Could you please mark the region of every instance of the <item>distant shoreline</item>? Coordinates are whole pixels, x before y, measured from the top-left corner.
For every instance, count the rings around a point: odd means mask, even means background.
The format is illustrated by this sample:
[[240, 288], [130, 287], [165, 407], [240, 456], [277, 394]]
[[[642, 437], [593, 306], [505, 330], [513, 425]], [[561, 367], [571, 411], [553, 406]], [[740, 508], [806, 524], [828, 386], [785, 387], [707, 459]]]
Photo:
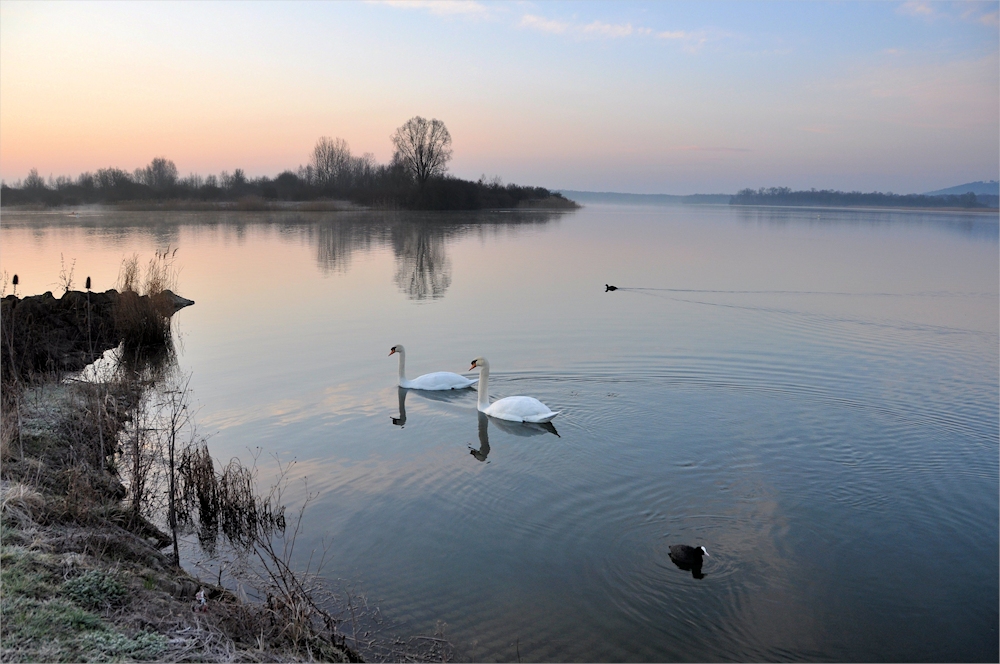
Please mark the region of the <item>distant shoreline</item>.
[[[46, 212], [82, 209], [128, 211], [199, 212], [340, 212], [363, 211], [400, 211], [413, 209], [387, 204], [364, 205], [341, 199], [317, 199], [300, 201], [269, 200], [258, 197], [245, 197], [236, 200], [212, 201], [187, 199], [128, 200], [124, 201], [87, 203], [62, 203], [51, 205], [40, 203], [4, 204], [2, 209], [6, 212]], [[570, 211], [581, 207], [578, 203], [560, 196], [554, 195], [546, 198], [520, 200], [514, 207], [492, 207], [445, 210], [422, 210], [427, 211], [496, 211], [523, 210]]]
[[772, 210], [779, 209], [823, 210], [862, 211], [876, 212], [880, 211], [893, 212], [957, 212], [996, 216], [1000, 215], [1000, 209], [996, 208], [937, 207], [928, 206], [924, 207], [904, 206], [886, 206], [840, 205], [842, 206], [763, 204], [728, 204], [728, 207], [746, 209], [768, 209]]
[[745, 189], [735, 194], [705, 194], [683, 195], [657, 194], [638, 194], [611, 192], [589, 192], [563, 189], [557, 191], [568, 198], [587, 204], [618, 204], [642, 206], [718, 205], [746, 207], [839, 209], [969, 211], [997, 213], [1000, 201], [996, 195], [967, 193], [959, 195], [951, 194], [938, 195], [846, 192], [827, 190], [793, 191], [787, 188], [772, 188], [755, 190]]

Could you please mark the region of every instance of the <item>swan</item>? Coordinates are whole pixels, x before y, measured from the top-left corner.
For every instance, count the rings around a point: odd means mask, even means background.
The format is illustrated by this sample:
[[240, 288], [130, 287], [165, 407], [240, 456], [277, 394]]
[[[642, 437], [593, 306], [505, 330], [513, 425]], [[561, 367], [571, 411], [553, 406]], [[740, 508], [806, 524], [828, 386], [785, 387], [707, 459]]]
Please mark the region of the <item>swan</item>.
[[435, 372], [422, 375], [412, 380], [405, 379], [405, 348], [401, 345], [395, 345], [390, 350], [389, 356], [399, 353], [399, 386], [404, 388], [424, 390], [445, 390], [466, 388], [475, 384], [477, 379], [470, 379], [452, 372]]
[[521, 422], [543, 423], [551, 421], [560, 412], [554, 412], [547, 406], [533, 397], [521, 396], [513, 396], [500, 399], [491, 404], [489, 403], [488, 390], [489, 362], [483, 356], [472, 360], [470, 371], [479, 368], [480, 374], [478, 389], [478, 410], [497, 419]]

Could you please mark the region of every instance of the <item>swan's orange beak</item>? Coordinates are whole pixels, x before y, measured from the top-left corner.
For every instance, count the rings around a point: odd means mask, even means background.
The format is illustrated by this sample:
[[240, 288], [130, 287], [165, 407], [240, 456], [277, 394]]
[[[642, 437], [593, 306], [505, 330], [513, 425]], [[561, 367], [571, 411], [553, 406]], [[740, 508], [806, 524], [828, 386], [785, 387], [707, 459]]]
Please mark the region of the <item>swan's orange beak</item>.
[[469, 371], [471, 371], [476, 368], [476, 366], [475, 362], [472, 362], [470, 367]]
[[389, 356], [396, 353], [395, 347], [390, 350]]

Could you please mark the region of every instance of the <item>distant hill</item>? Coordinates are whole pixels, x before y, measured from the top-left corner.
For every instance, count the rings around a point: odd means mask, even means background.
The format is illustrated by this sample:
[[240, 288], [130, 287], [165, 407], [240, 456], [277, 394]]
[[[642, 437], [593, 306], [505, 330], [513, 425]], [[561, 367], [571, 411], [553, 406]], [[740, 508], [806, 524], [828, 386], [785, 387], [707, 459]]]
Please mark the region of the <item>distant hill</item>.
[[933, 196], [946, 195], [960, 195], [969, 192], [979, 195], [989, 195], [996, 196], [1000, 195], [1000, 181], [992, 180], [988, 182], [982, 181], [972, 182], [943, 189], [927, 192], [923, 195]]
[[596, 192], [569, 190], [558, 190], [558, 193], [569, 199], [579, 203], [606, 204], [618, 204], [662, 206], [693, 204], [729, 204], [731, 194], [703, 194], [687, 195], [649, 194], [637, 194], [610, 192]]

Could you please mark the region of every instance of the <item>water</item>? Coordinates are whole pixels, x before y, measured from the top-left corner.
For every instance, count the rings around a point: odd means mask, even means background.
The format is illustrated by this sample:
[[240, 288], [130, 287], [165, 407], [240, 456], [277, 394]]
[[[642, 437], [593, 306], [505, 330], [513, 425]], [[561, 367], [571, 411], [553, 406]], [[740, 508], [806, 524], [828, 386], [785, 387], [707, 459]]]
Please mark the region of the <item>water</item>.
[[[122, 256], [178, 247], [179, 293], [198, 302], [177, 314], [181, 370], [191, 372], [199, 425], [218, 459], [257, 457], [263, 485], [294, 458], [288, 498], [293, 507], [312, 493], [298, 545], [303, 565], [310, 550], [330, 545], [325, 575], [352, 583], [401, 635], [445, 633], [465, 659], [513, 661], [825, 660], [992, 661], [998, 660], [998, 429], [1000, 314], [997, 217], [963, 213], [590, 206], [572, 214], [156, 213], [4, 214], [2, 269], [20, 275], [19, 293], [57, 289], [60, 256], [99, 291], [113, 285]], [[440, 394], [399, 391], [391, 345], [406, 344], [408, 376], [439, 370], [465, 372], [474, 356], [488, 356], [492, 397], [531, 394], [561, 413], [550, 430], [478, 418], [475, 390]], [[671, 564], [666, 551], [674, 543], [702, 544], [710, 551], [700, 580]]]

